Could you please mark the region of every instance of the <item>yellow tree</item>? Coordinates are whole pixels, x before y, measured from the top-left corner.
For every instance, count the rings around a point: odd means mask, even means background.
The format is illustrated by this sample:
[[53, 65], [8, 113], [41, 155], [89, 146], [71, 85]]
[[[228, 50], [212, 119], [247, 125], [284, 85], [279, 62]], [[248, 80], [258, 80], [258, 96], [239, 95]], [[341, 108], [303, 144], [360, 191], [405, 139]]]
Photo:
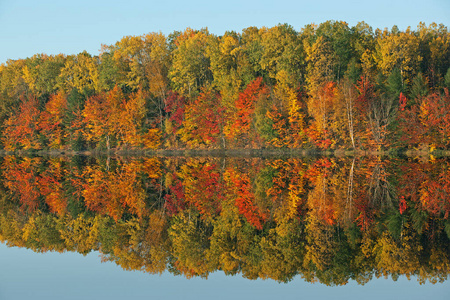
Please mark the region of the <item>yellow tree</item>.
[[273, 217], [278, 226], [275, 229], [278, 235], [282, 237], [289, 235], [289, 228], [299, 219], [299, 214], [305, 205], [306, 195], [305, 184], [306, 186], [305, 173], [306, 166], [301, 160], [295, 159], [290, 159], [286, 161], [280, 160], [276, 160], [270, 163], [270, 167], [274, 169], [276, 175], [273, 178], [271, 184], [272, 186], [266, 190], [266, 193], [271, 199], [274, 204], [273, 213]]
[[357, 62], [360, 61], [361, 63], [362, 72], [367, 75], [372, 73], [376, 69], [376, 64], [374, 60], [373, 54], [375, 50], [375, 45], [376, 43], [373, 30], [371, 26], [364, 22], [358, 22], [356, 26], [352, 27], [353, 34], [354, 36], [353, 45], [355, 52]]
[[333, 129], [331, 125], [332, 113], [334, 111], [338, 97], [338, 91], [335, 83], [330, 81], [319, 87], [314, 96], [309, 99], [308, 104], [308, 110], [311, 116], [313, 117], [312, 124], [308, 130], [309, 137], [316, 146], [326, 149], [337, 142], [333, 137]]
[[260, 63], [262, 69], [266, 71], [271, 78], [278, 80], [278, 73], [283, 70], [291, 80], [290, 84], [295, 84], [300, 81], [302, 72], [303, 60], [302, 54], [303, 54], [302, 44], [296, 31], [290, 26], [286, 24], [275, 26], [266, 30], [261, 29], [260, 32], [262, 38], [261, 42], [263, 50]]
[[175, 42], [176, 47], [173, 51], [173, 59], [172, 66], [169, 72], [169, 78], [170, 78], [175, 91], [184, 96], [189, 98], [197, 96], [200, 88], [210, 82], [212, 79], [209, 60], [206, 54], [206, 50], [209, 36], [210, 35], [207, 29], [203, 29], [199, 31], [195, 31], [189, 28], [178, 36]]
[[213, 84], [221, 93], [223, 105], [229, 110], [234, 109], [234, 103], [243, 84], [245, 79], [245, 74], [243, 74], [243, 68], [246, 64], [246, 58], [242, 48], [241, 38], [240, 35], [233, 32], [227, 32], [223, 37], [210, 36], [206, 50], [207, 55], [210, 60], [210, 68], [214, 79]]
[[26, 82], [23, 77], [23, 68], [26, 67], [26, 60], [8, 60], [7, 62], [0, 65], [0, 111], [0, 119], [2, 122], [11, 115], [20, 103], [17, 99], [19, 99], [22, 95], [26, 95], [31, 92]]
[[69, 93], [73, 89], [77, 89], [81, 94], [88, 95], [93, 92], [97, 92], [100, 90], [98, 66], [98, 57], [93, 57], [85, 51], [74, 56], [68, 56], [59, 76], [58, 83], [59, 88]]
[[422, 72], [427, 75], [428, 82], [432, 88], [437, 87], [442, 80], [448, 68], [449, 58], [448, 59], [450, 48], [450, 35], [446, 27], [442, 24], [431, 23], [428, 27], [422, 22], [418, 25], [416, 34], [420, 41], [421, 56], [423, 57], [422, 66]]
[[325, 83], [334, 79], [333, 75], [333, 71], [335, 63], [333, 57], [333, 52], [331, 44], [323, 35], [314, 39], [309, 39], [305, 38], [303, 43], [306, 55], [306, 61], [307, 65], [306, 70], [306, 81], [308, 93], [310, 98], [314, 98], [317, 92], [323, 85]]
[[332, 143], [329, 137], [329, 132], [330, 115], [336, 98], [337, 92], [333, 78], [333, 73], [335, 62], [331, 45], [325, 36], [320, 36], [314, 39], [314, 37], [304, 39], [304, 46], [306, 54], [307, 71], [306, 78], [308, 97], [308, 114], [313, 117], [312, 125], [308, 131], [308, 135], [316, 145], [322, 148], [328, 148]]
[[413, 236], [416, 234], [412, 232], [410, 224], [405, 224], [404, 228], [402, 231], [402, 240], [396, 240], [386, 232], [381, 235], [372, 251], [375, 259], [376, 269], [378, 274], [386, 277], [389, 275], [406, 275], [407, 278], [417, 273], [417, 270], [421, 269], [419, 258], [423, 249], [422, 245], [418, 242], [418, 238]]
[[264, 27], [260, 29], [256, 27], [249, 27], [242, 30], [242, 37], [243, 51], [245, 55], [247, 63], [245, 66], [246, 74], [249, 74], [250, 78], [246, 82], [247, 84], [252, 80], [258, 77], [262, 77], [266, 74], [261, 68], [261, 60], [263, 52], [262, 35], [266, 30]]
[[32, 92], [38, 96], [52, 94], [56, 92], [58, 88], [58, 77], [66, 61], [66, 56], [62, 54], [56, 55], [37, 54], [32, 57], [25, 60], [26, 64], [23, 69], [23, 78]]
[[408, 26], [406, 32], [399, 32], [395, 26], [390, 33], [387, 29], [377, 32], [378, 36], [377, 40], [376, 51], [374, 54], [374, 59], [380, 71], [386, 76], [387, 76], [396, 68], [400, 70], [402, 82], [403, 85], [408, 85], [419, 69], [419, 65], [423, 58], [420, 54], [419, 48], [420, 40]]
[[124, 144], [133, 147], [137, 147], [143, 145], [147, 148], [158, 148], [160, 144], [160, 128], [152, 128], [148, 129], [146, 125], [147, 109], [145, 104], [146, 100], [145, 93], [140, 89], [139, 91], [130, 95], [127, 101], [124, 105], [121, 115], [119, 127], [121, 128], [121, 138]]
[[126, 86], [135, 91], [141, 88], [150, 92], [152, 108], [156, 111], [159, 118], [159, 122], [162, 122], [162, 118], [166, 103], [166, 99], [168, 80], [168, 71], [170, 60], [170, 55], [168, 43], [166, 37], [161, 33], [152, 32], [141, 36], [128, 36], [123, 38], [115, 44], [111, 46], [104, 46], [101, 56], [105, 65], [112, 62], [114, 66], [105, 66], [103, 70], [102, 76], [116, 78], [114, 82], [120, 86]]
[[126, 85], [136, 90], [140, 86], [147, 86], [144, 70], [144, 58], [147, 54], [144, 49], [144, 44], [143, 39], [139, 36], [125, 36], [113, 46], [105, 47], [103, 55], [106, 51], [112, 54], [114, 62], [117, 67], [117, 72], [118, 82], [115, 84]]
[[207, 277], [211, 270], [208, 264], [206, 252], [209, 247], [209, 243], [208, 228], [199, 219], [199, 214], [190, 210], [179, 213], [172, 221], [171, 226], [168, 231], [169, 236], [172, 246], [172, 252], [175, 260], [175, 267], [188, 278], [195, 276]]
[[180, 139], [188, 145], [188, 147], [206, 147], [217, 146], [217, 142], [221, 137], [223, 148], [225, 145], [225, 140], [223, 134], [223, 109], [221, 106], [220, 96], [216, 94], [211, 90], [204, 89], [199, 95], [195, 101], [186, 107], [185, 116], [182, 127], [178, 129], [177, 134], [180, 135]]
[[302, 146], [306, 141], [305, 136], [305, 118], [303, 108], [303, 104], [301, 101], [301, 94], [296, 87], [297, 83], [293, 79], [286, 70], [281, 70], [276, 75], [277, 84], [274, 89], [274, 93], [276, 101], [275, 105], [277, 112], [273, 111], [268, 113], [269, 118], [273, 121], [273, 129], [277, 132], [277, 136], [270, 141], [271, 144], [277, 147], [291, 147], [296, 148]]

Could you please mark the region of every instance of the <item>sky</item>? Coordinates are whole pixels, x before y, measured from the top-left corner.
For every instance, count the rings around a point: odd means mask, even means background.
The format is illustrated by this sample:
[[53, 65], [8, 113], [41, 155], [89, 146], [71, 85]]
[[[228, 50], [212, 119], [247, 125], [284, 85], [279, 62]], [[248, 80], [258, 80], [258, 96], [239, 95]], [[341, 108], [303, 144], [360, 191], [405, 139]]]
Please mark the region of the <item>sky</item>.
[[248, 299], [268, 300], [279, 299], [316, 299], [377, 300], [381, 299], [412, 300], [434, 299], [439, 300], [447, 299], [450, 292], [450, 281], [433, 285], [429, 283], [420, 285], [415, 278], [408, 280], [402, 276], [395, 282], [390, 278], [373, 279], [363, 286], [350, 282], [345, 286], [330, 287], [317, 283], [311, 284], [298, 277], [286, 284], [268, 280], [247, 280], [239, 276], [225, 276], [222, 271], [211, 274], [207, 280], [200, 278], [187, 279], [182, 276], [174, 276], [168, 273], [153, 275], [141, 272], [124, 271], [112, 262], [102, 263], [98, 252], [92, 252], [86, 256], [76, 253], [36, 253], [26, 249], [14, 247], [10, 248], [0, 242], [0, 299], [29, 300], [49, 300], [53, 299], [74, 300], [106, 299], [110, 300], [137, 299], [193, 299], [197, 300]]
[[287, 23], [299, 31], [306, 25], [312, 23], [318, 24], [328, 20], [346, 21], [351, 27], [362, 20], [375, 28], [391, 28], [395, 24], [403, 31], [410, 25], [414, 30], [421, 21], [427, 24], [433, 23], [450, 25], [450, 0], [378, 0], [374, 1], [354, 0], [259, 0], [255, 1], [235, 0], [218, 1], [204, 0], [174, 0], [170, 1], [136, 0], [79, 0], [75, 1], [35, 0], [0, 0], [0, 64], [10, 59], [26, 58], [38, 53], [55, 54], [76, 54], [85, 50], [93, 55], [98, 55], [102, 44], [111, 45], [127, 35], [140, 35], [151, 32], [161, 32], [167, 35], [176, 30], [181, 31], [188, 27], [195, 29], [208, 28], [211, 33], [219, 35], [231, 30], [239, 32], [250, 26], [271, 27], [281, 23]]

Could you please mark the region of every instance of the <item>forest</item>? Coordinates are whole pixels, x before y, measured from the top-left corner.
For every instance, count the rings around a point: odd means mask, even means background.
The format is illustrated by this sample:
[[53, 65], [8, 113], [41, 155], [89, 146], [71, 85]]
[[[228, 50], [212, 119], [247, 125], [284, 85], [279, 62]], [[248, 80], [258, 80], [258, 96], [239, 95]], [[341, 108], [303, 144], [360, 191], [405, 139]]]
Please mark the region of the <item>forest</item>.
[[342, 285], [354, 281], [362, 285], [377, 277], [390, 277], [395, 280], [401, 276], [431, 283], [444, 282], [450, 272], [450, 201], [450, 162], [443, 158], [431, 160], [373, 159], [368, 157], [340, 158], [317, 157], [287, 159], [161, 158], [95, 158], [91, 156], [56, 157], [52, 158], [8, 156], [0, 159], [0, 240], [9, 246], [24, 247], [37, 252], [55, 251], [62, 252], [71, 251], [84, 254], [99, 250], [104, 261], [113, 261], [125, 269], [160, 274], [166, 271], [176, 275], [205, 277], [219, 270], [228, 275], [240, 274], [249, 279], [259, 278], [287, 282], [298, 276], [309, 282], [318, 282], [328, 285]]
[[310, 24], [298, 31], [286, 24], [265, 28], [248, 27], [240, 33], [231, 31], [219, 36], [212, 34], [206, 29], [197, 30], [189, 29], [167, 35], [155, 32], [138, 36], [126, 36], [113, 45], [103, 45], [98, 56], [83, 52], [76, 55], [55, 55], [37, 54], [27, 59], [9, 60], [0, 66], [0, 100], [1, 144], [5, 151], [47, 149], [70, 150], [186, 149], [297, 149], [336, 150], [340, 149], [381, 151], [392, 149], [417, 149], [431, 152], [436, 149], [450, 149], [450, 35], [445, 25], [419, 23], [416, 30], [375, 29], [363, 22], [351, 27], [343, 21], [328, 21], [318, 25]]

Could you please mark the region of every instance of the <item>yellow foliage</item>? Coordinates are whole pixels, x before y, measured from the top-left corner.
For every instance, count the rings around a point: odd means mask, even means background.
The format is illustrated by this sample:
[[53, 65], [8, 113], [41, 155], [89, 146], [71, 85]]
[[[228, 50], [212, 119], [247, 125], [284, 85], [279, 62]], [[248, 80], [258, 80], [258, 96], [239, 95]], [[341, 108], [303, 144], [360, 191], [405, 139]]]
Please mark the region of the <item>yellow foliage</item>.
[[142, 137], [143, 143], [143, 144], [146, 148], [153, 149], [157, 149], [160, 147], [161, 143], [161, 130], [158, 128], [154, 129], [149, 129], [147, 133]]

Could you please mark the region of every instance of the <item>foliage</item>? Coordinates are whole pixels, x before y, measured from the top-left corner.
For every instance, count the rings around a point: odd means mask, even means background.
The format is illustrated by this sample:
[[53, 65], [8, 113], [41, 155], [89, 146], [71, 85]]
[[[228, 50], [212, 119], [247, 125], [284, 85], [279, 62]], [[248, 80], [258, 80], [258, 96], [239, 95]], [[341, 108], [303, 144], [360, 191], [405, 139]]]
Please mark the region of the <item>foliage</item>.
[[[447, 149], [445, 115], [425, 116], [432, 109], [446, 109], [445, 90], [450, 88], [450, 40], [447, 28], [443, 25], [419, 23], [416, 30], [401, 31], [395, 26], [390, 30], [373, 29], [363, 21], [352, 27], [341, 21], [327, 21], [317, 25], [311, 24], [298, 31], [286, 23], [269, 28], [248, 27], [240, 33], [230, 31], [221, 36], [211, 35], [207, 29], [195, 30], [190, 28], [167, 36], [154, 32], [138, 36], [126, 36], [112, 45], [103, 45], [99, 56], [93, 56], [85, 51], [75, 55], [54, 55], [37, 54], [30, 58], [8, 61], [0, 66], [0, 120], [4, 125], [0, 134], [4, 149], [116, 149], [143, 148], [160, 149], [203, 148], [297, 148], [375, 150], [391, 148], [438, 147]], [[422, 123], [420, 143], [408, 134], [408, 121]]]
[[[87, 160], [75, 164], [66, 158], [51, 159], [6, 157], [2, 164], [2, 195], [0, 203], [0, 240], [12, 245], [30, 248], [36, 251], [75, 251], [85, 254], [98, 249], [104, 260], [114, 261], [125, 269], [156, 273], [167, 271], [188, 277], [199, 276], [206, 277], [217, 269], [229, 274], [242, 273], [247, 279], [270, 278], [284, 283], [298, 275], [311, 282], [318, 281], [328, 285], [341, 285], [353, 280], [363, 284], [375, 276], [416, 276], [420, 282], [429, 281], [433, 283], [447, 279], [450, 270], [448, 249], [450, 242], [448, 232], [450, 207], [448, 203], [450, 166], [447, 160], [414, 161], [410, 160], [380, 161], [365, 158], [352, 160], [324, 158], [307, 159], [230, 159], [223, 163], [221, 159], [210, 158], [134, 159], [111, 159]], [[72, 209], [73, 202], [79, 203], [78, 212]]]

